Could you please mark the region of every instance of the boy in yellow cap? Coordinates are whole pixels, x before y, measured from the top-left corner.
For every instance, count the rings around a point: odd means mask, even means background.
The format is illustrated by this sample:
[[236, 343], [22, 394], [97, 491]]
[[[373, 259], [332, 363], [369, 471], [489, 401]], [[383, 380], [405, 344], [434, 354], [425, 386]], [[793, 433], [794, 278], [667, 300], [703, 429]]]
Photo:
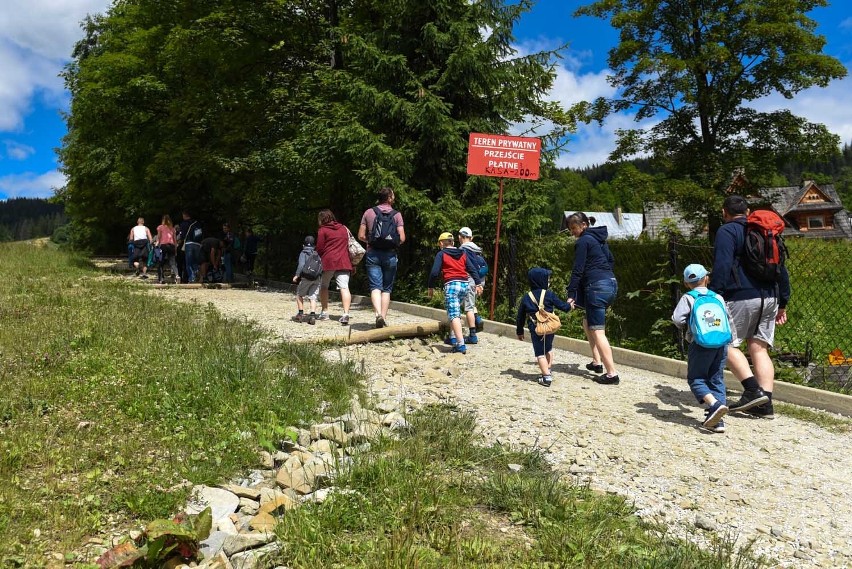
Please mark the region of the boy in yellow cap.
[[468, 275], [472, 276], [477, 294], [482, 292], [482, 280], [473, 260], [461, 249], [455, 247], [453, 235], [447, 231], [439, 236], [438, 242], [441, 248], [435, 257], [428, 281], [428, 297], [432, 298], [438, 278], [442, 276], [444, 287], [444, 300], [448, 318], [456, 343], [451, 351], [466, 354], [466, 349], [461, 320], [461, 306], [467, 294], [468, 288]]

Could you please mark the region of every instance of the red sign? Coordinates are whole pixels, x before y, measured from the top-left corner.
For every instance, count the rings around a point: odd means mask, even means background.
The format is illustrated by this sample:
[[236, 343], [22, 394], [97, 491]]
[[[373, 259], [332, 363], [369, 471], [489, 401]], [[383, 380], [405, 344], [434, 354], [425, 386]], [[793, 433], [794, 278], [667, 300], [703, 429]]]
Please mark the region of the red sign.
[[539, 178], [541, 143], [540, 139], [535, 138], [504, 136], [476, 133], [470, 133], [467, 171], [468, 175], [479, 175], [508, 178], [515, 178], [535, 180]]

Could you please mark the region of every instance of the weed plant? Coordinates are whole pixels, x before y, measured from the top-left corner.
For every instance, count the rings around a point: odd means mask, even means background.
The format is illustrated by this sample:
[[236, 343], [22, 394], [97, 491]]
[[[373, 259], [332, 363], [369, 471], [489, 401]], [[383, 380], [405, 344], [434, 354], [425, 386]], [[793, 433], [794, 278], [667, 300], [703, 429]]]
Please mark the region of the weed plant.
[[105, 277], [93, 271], [83, 258], [25, 244], [0, 244], [0, 566], [41, 566], [47, 553], [63, 553], [81, 545], [85, 538], [174, 513], [187, 499], [189, 483], [217, 484], [235, 473], [257, 465], [258, 449], [275, 445], [286, 425], [314, 420], [323, 404], [327, 413], [343, 412], [361, 377], [351, 366], [326, 362], [315, 347], [264, 342], [265, 332], [247, 323], [226, 320], [213, 310], [200, 306], [170, 304], [131, 281]]
[[[369, 453], [358, 455], [334, 485], [345, 490], [333, 492], [325, 503], [287, 512], [276, 530], [285, 548], [284, 557], [290, 567], [368, 568], [437, 567], [502, 567], [689, 568], [760, 567], [762, 563], [748, 555], [749, 546], [737, 551], [733, 539], [717, 539], [708, 551], [669, 536], [662, 529], [642, 522], [622, 498], [594, 493], [589, 488], [568, 484], [553, 473], [539, 452], [514, 449], [498, 445], [484, 446], [476, 432], [474, 415], [448, 406], [431, 406], [411, 416], [412, 432], [399, 440], [385, 439], [375, 444]], [[523, 466], [519, 473], [508, 470], [509, 463]]]

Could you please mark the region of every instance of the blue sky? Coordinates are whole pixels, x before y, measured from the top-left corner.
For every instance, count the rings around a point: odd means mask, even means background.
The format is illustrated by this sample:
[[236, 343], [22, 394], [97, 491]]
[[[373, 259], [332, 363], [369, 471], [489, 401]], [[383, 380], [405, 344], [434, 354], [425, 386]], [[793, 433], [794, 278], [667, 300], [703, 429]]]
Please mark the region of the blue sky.
[[[88, 13], [102, 12], [110, 5], [109, 0], [0, 0], [0, 105], [0, 199], [11, 197], [48, 197], [65, 182], [59, 171], [55, 152], [66, 130], [60, 112], [67, 110], [69, 98], [58, 75], [67, 61], [74, 43], [80, 36], [79, 21]], [[567, 104], [613, 94], [606, 80], [606, 53], [616, 42], [617, 34], [605, 21], [592, 18], [575, 19], [570, 14], [583, 3], [576, 0], [539, 0], [531, 12], [523, 17], [516, 29], [517, 47], [521, 53], [571, 44], [560, 64], [556, 84], [549, 97]], [[852, 141], [852, 78], [847, 78], [824, 89], [811, 89], [788, 101], [777, 95], [754, 102], [753, 107], [763, 110], [786, 108], [813, 121], [824, 123], [845, 142]], [[591, 125], [581, 128], [558, 161], [561, 166], [580, 167], [603, 162], [613, 147], [615, 130], [635, 126], [631, 116], [625, 114], [610, 118], [602, 127]], [[819, 21], [819, 32], [829, 40], [825, 51], [841, 60], [848, 68], [852, 68], [852, 1], [833, 0], [831, 7], [816, 9], [810, 16]]]

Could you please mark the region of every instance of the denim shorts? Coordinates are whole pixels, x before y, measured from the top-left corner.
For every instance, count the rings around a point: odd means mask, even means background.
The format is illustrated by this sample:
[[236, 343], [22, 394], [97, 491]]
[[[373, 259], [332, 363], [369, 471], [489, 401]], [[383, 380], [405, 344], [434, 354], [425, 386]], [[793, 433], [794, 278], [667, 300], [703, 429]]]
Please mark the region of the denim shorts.
[[531, 325], [528, 329], [530, 333], [530, 336], [536, 358], [545, 357], [553, 348], [553, 341], [556, 334], [548, 334], [544, 336], [539, 336]]
[[617, 282], [615, 278], [610, 278], [590, 283], [585, 289], [584, 300], [584, 306], [586, 314], [586, 319], [589, 329], [596, 330], [605, 330], [605, 317], [607, 308], [612, 305], [616, 297], [618, 288]]
[[390, 250], [377, 250], [371, 249], [366, 252], [365, 258], [366, 268], [368, 276], [370, 290], [380, 290], [384, 293], [391, 293], [396, 275], [398, 262], [396, 251]]

